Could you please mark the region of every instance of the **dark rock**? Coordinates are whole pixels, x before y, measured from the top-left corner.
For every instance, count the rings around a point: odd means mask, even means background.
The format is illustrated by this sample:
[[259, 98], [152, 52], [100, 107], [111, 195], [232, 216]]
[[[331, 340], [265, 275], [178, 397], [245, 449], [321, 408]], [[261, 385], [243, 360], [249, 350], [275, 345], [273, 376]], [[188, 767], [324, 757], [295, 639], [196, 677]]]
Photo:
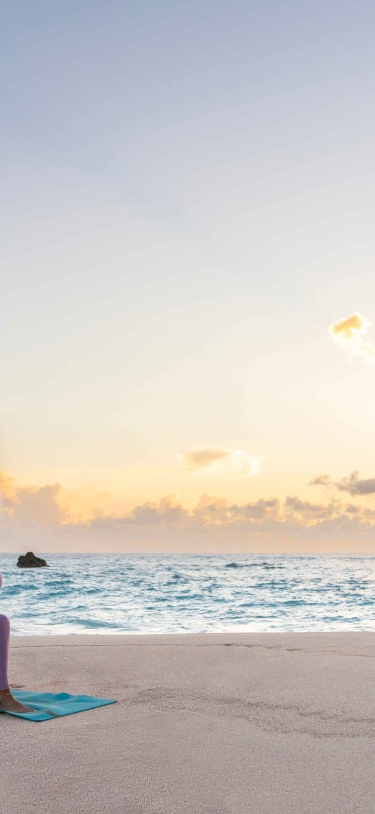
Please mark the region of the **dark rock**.
[[26, 555], [22, 555], [18, 557], [17, 567], [31, 568], [34, 567], [49, 567], [45, 560], [34, 555], [33, 552], [27, 552]]

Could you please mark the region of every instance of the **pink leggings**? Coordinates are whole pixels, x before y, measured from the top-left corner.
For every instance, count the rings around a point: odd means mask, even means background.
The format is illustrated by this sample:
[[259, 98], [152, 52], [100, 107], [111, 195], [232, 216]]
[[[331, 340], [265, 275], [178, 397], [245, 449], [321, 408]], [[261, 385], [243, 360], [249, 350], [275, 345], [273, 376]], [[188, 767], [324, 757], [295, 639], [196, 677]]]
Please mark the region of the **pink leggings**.
[[8, 618], [4, 615], [0, 614], [0, 690], [9, 689], [8, 676], [8, 658], [9, 650], [10, 628], [10, 624]]

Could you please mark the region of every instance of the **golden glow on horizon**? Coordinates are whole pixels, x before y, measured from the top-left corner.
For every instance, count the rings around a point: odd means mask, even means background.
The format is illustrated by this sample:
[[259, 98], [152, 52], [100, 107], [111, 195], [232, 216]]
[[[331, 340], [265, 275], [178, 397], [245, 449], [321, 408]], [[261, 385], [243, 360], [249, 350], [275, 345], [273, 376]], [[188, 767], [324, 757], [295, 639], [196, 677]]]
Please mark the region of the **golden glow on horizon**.
[[183, 505], [177, 495], [171, 494], [157, 501], [144, 501], [131, 507], [107, 492], [88, 487], [84, 490], [70, 491], [57, 484], [40, 486], [20, 484], [0, 473], [0, 492], [1, 498], [0, 521], [3, 550], [17, 550], [24, 545], [25, 536], [36, 539], [39, 550], [113, 551], [152, 550], [182, 551], [233, 550], [292, 550], [347, 550], [356, 537], [355, 550], [373, 551], [375, 508], [373, 502], [375, 479], [360, 479], [358, 471], [336, 482], [326, 475], [316, 476], [310, 485], [324, 487], [325, 501], [315, 501], [289, 495], [284, 498], [266, 497], [243, 503], [232, 502], [225, 498], [204, 493], [191, 510]]

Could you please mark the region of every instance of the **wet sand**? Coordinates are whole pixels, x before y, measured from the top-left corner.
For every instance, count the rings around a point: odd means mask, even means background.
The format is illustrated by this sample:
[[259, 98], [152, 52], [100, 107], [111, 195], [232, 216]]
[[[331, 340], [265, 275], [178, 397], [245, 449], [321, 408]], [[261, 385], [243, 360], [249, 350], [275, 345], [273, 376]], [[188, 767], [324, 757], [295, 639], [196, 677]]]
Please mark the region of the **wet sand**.
[[2, 814], [173, 814], [347, 814], [372, 814], [375, 804], [375, 633], [269, 634], [214, 634], [210, 635], [13, 637], [11, 641], [10, 683], [29, 689], [83, 693], [118, 699], [118, 704], [39, 724], [0, 714], [0, 797]]

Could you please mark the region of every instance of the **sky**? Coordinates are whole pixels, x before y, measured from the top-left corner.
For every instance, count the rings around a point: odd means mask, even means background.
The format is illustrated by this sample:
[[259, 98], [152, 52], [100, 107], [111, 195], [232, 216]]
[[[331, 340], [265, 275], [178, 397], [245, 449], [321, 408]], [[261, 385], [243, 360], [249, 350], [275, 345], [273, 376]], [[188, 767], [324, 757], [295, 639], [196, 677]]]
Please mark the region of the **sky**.
[[374, 178], [375, 8], [373, 2], [209, 0], [149, 2], [16, 0], [3, 11], [0, 48], [1, 280], [0, 317], [0, 551], [212, 551], [375, 552], [375, 369]]

